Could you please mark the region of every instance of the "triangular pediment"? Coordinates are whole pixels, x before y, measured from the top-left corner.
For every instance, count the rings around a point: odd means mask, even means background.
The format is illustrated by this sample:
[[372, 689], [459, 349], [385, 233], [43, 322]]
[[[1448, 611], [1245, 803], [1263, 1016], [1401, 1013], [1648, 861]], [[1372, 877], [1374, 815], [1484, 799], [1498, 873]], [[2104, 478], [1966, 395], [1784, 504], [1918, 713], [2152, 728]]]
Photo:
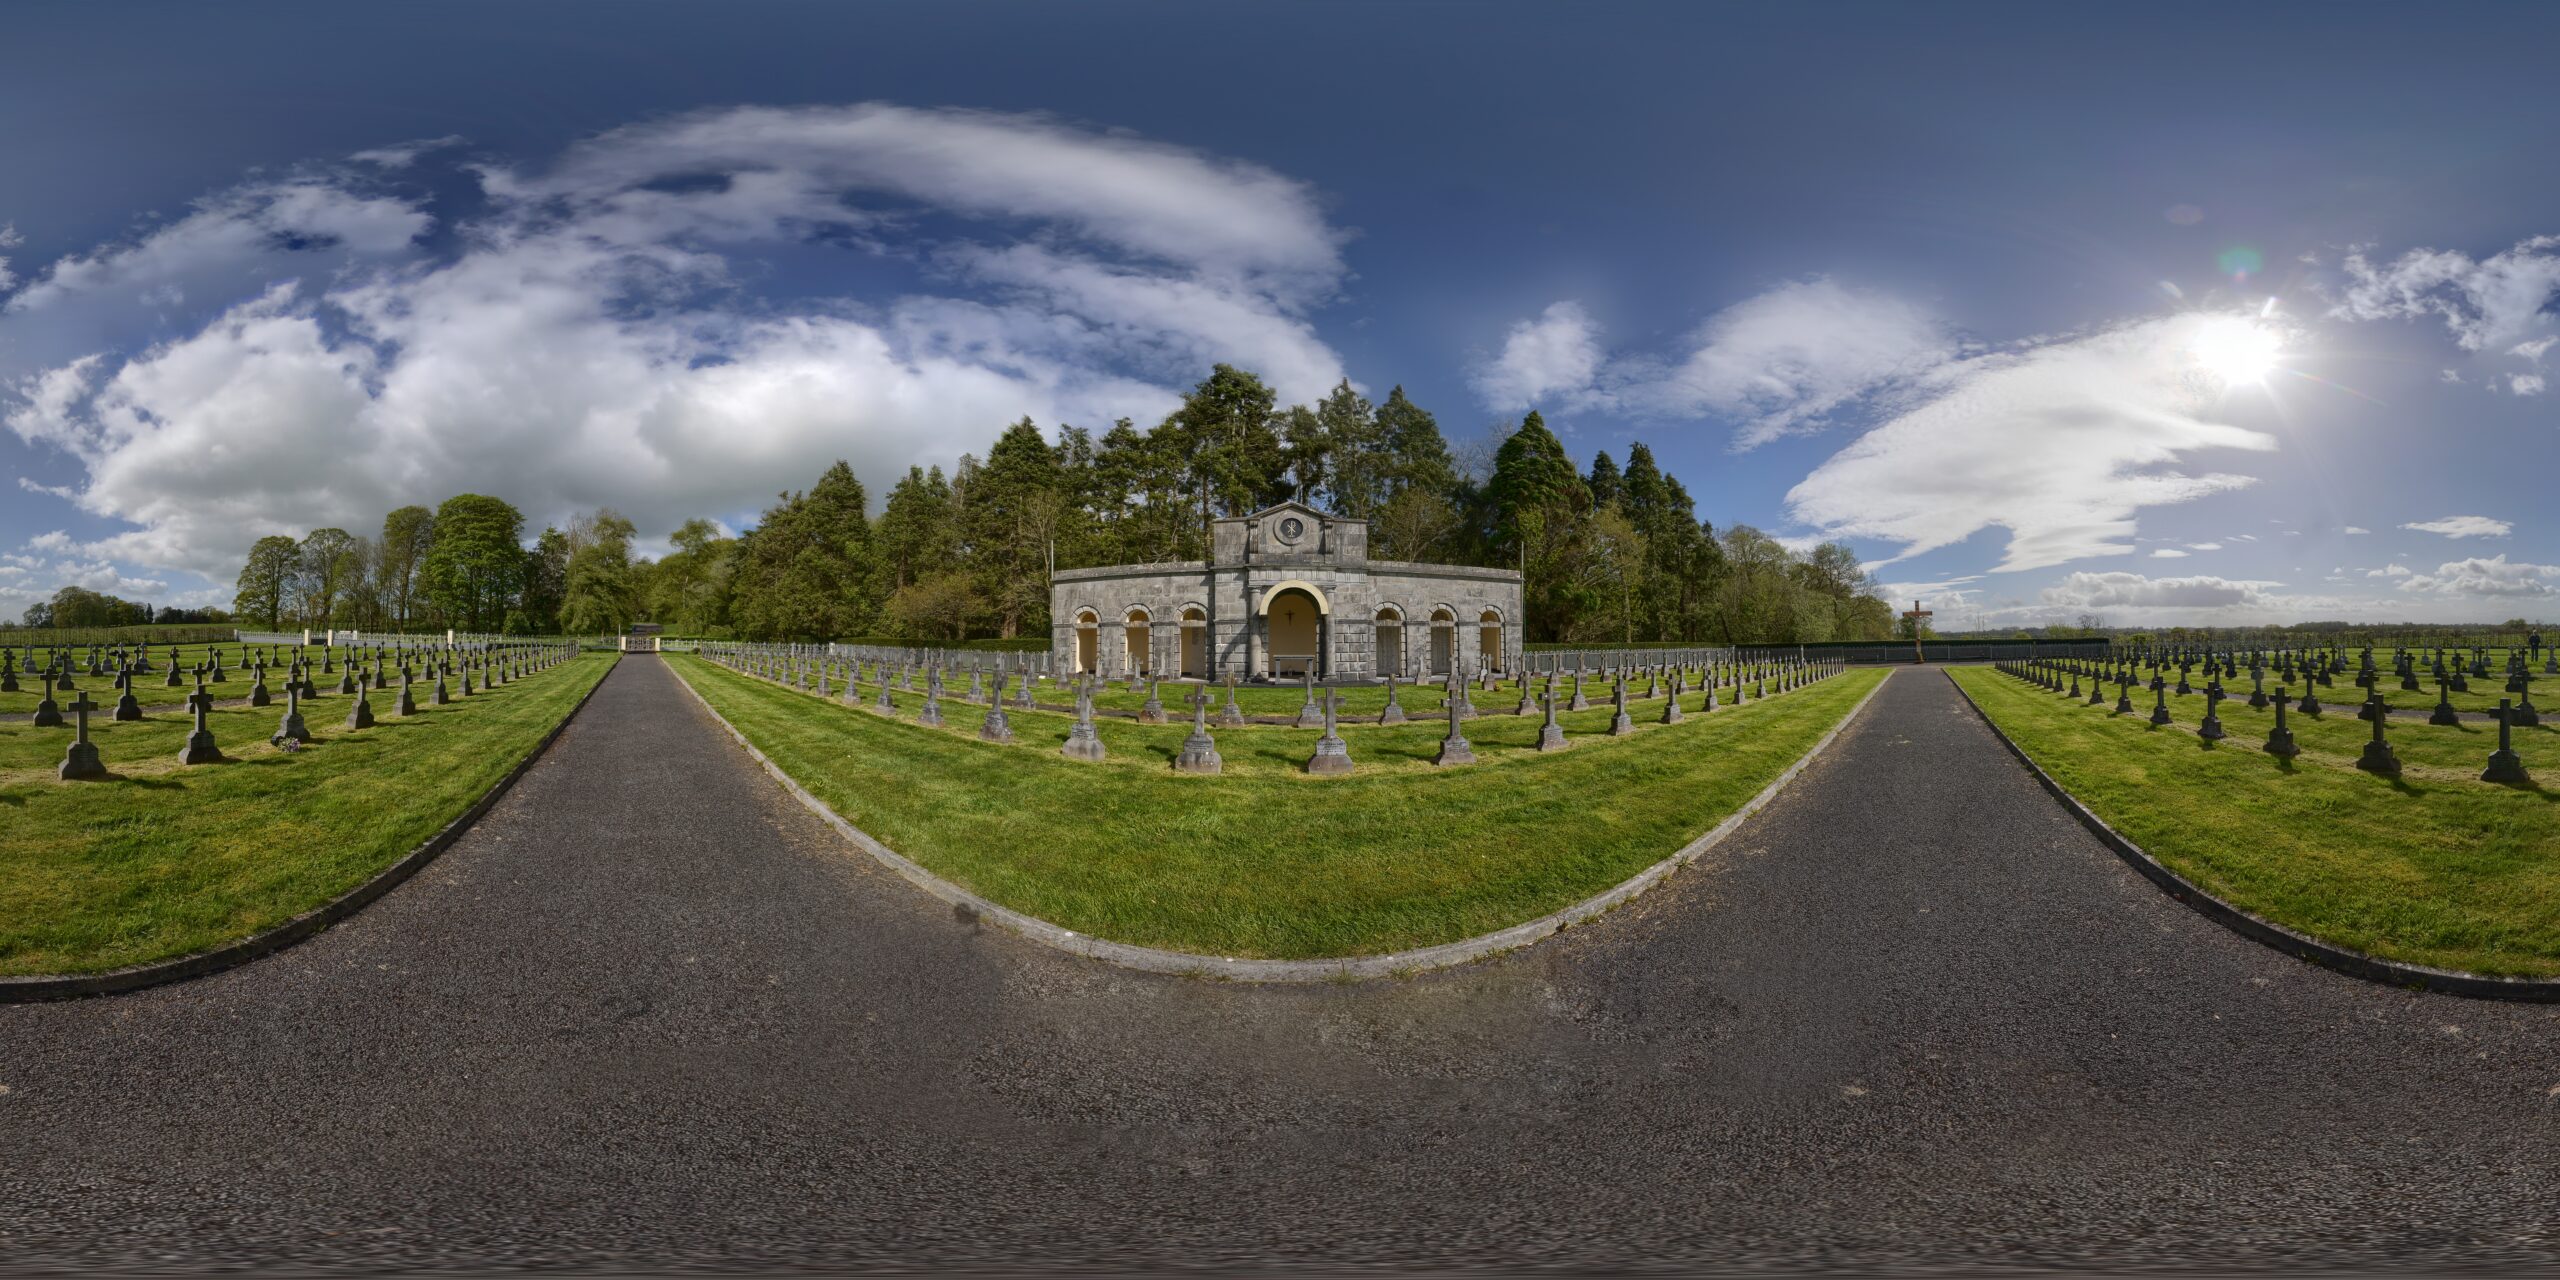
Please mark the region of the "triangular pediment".
[[1338, 523], [1359, 523], [1295, 500], [1286, 500], [1242, 516], [1230, 518], [1259, 522], [1273, 520], [1287, 514], [1298, 514], [1301, 518]]

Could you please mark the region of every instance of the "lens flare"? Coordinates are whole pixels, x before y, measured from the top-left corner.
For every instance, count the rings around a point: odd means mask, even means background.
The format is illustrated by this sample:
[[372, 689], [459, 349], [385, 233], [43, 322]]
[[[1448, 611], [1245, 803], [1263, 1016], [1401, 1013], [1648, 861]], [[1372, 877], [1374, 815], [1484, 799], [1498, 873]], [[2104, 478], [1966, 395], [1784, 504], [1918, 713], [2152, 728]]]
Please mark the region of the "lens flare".
[[2227, 248], [2217, 255], [2216, 264], [2221, 273], [2235, 281], [2243, 282], [2262, 271], [2264, 264], [2262, 253], [2255, 249], [2244, 245]]

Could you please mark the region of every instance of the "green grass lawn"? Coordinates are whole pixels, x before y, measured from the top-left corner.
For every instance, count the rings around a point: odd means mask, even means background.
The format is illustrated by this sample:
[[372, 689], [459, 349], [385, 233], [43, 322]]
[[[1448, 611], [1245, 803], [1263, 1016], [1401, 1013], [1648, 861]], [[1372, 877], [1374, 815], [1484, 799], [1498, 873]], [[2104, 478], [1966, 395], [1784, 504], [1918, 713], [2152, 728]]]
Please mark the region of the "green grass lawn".
[[192, 719], [166, 712], [118, 725], [93, 712], [90, 731], [115, 779], [64, 784], [54, 774], [73, 732], [0, 722], [0, 975], [88, 973], [196, 953], [273, 927], [355, 887], [444, 826], [511, 770], [611, 667], [614, 655], [590, 653], [551, 670], [404, 719], [389, 715], [397, 691], [371, 694], [377, 725], [353, 732], [342, 724], [353, 697], [325, 696], [302, 704], [313, 740], [291, 754], [267, 744], [285, 710], [280, 678], [275, 707], [213, 711], [208, 725], [231, 763], [186, 767], [175, 762]]
[[[2259, 750], [2273, 716], [2227, 700], [2220, 711], [2230, 737], [2210, 749], [2191, 732], [2203, 713], [2202, 697], [2169, 697], [2175, 728], [2149, 726], [2150, 693], [2136, 689], [2137, 715], [2112, 716], [2113, 686], [2106, 707], [2086, 706], [1986, 667], [1950, 670], [1985, 713], [2063, 786], [2124, 835], [2212, 894], [2263, 918], [2376, 957], [2496, 976], [2560, 976], [2560, 791], [2497, 786], [2476, 781], [2495, 742], [2495, 726], [2440, 727], [2394, 718], [2388, 736], [2407, 769], [2397, 783], [2352, 767], [2372, 729], [2345, 705], [2318, 720], [2288, 717], [2303, 754], [2289, 765]], [[2545, 728], [2516, 731], [2517, 751], [2542, 783], [2560, 782], [2560, 736]]]
[[[2520, 696], [2505, 692], [2504, 657], [2495, 660], [2496, 670], [2489, 676], [2469, 676], [2467, 692], [2447, 691], [2447, 699], [2458, 711], [2483, 712], [2493, 711], [2500, 699], [2515, 700]], [[2397, 709], [2431, 709], [2437, 704], [2437, 690], [2432, 674], [2422, 669], [2419, 675], [2420, 690], [2402, 690], [2399, 677], [2385, 668], [2378, 672], [2386, 702]], [[2333, 675], [2334, 684], [2315, 687], [2320, 702], [2353, 704], [2362, 702], [2366, 691], [2355, 685], [2356, 671]], [[2530, 666], [2530, 685], [2537, 708], [2560, 697], [2560, 676], [2543, 676], [2539, 661]], [[2251, 690], [2251, 679], [2245, 668], [2238, 677], [2224, 677], [2225, 691], [2245, 700]], [[2282, 680], [2270, 669], [2265, 678], [2265, 688], [2271, 697], [2280, 685], [2287, 687], [2298, 697], [2303, 688], [2298, 672], [2293, 680]], [[2189, 675], [2190, 686], [2201, 691], [2206, 679], [2200, 671]], [[2136, 673], [2140, 685], [2147, 686], [2151, 669], [2141, 666]], [[2173, 667], [2164, 672], [2172, 692], [2175, 688], [2178, 674]], [[2111, 698], [2116, 685], [2108, 684]]]
[[[249, 645], [227, 642], [216, 645], [190, 644], [175, 646], [182, 667], [180, 688], [163, 684], [172, 647], [153, 645], [150, 651], [153, 673], [135, 678], [135, 699], [146, 707], [182, 707], [193, 686], [192, 668], [219, 651], [227, 680], [207, 686], [219, 702], [247, 699], [253, 676], [249, 663], [257, 657], [270, 658], [269, 688], [280, 704], [283, 674], [293, 655], [290, 646]], [[111, 706], [116, 698], [111, 654], [104, 675], [92, 676], [86, 673], [86, 648], [76, 650], [75, 686], [96, 701]], [[36, 678], [21, 666], [17, 672], [18, 691], [0, 693], [0, 715], [25, 715], [33, 711], [41, 696]], [[315, 645], [304, 652], [314, 663], [315, 678], [325, 692], [335, 687], [337, 675], [316, 675], [321, 650]], [[26, 650], [10, 645], [11, 662], [23, 663]], [[335, 651], [335, 665], [342, 668], [348, 651], [343, 646]], [[49, 653], [38, 647], [39, 661]], [[57, 695], [58, 704], [68, 700]]]
[[1535, 754], [1536, 717], [1486, 716], [1464, 724], [1482, 764], [1443, 772], [1428, 765], [1446, 723], [1370, 728], [1349, 740], [1360, 774], [1316, 779], [1299, 773], [1318, 731], [1267, 727], [1218, 733], [1224, 777], [1189, 777], [1168, 768], [1188, 727], [1100, 722], [1110, 759], [1091, 765], [1060, 757], [1067, 716], [1015, 712], [1015, 745], [978, 742], [981, 709], [946, 700], [944, 730], [911, 723], [920, 695], [900, 694], [897, 719], [826, 700], [682, 655], [666, 660], [772, 760], [847, 820], [938, 874], [1003, 905], [1103, 939], [1221, 956], [1289, 959], [1384, 953], [1462, 939], [1535, 918], [1606, 889], [1673, 852], [1738, 808], [1799, 757], [1882, 679], [1882, 671], [1859, 671], [1684, 722], [1607, 740], [1605, 709], [1561, 718], [1578, 745], [1563, 754]]
[[[1239, 685], [1234, 692], [1238, 707], [1249, 717], [1295, 717], [1309, 701], [1304, 685]], [[1338, 723], [1348, 728], [1375, 724], [1387, 705], [1386, 687], [1364, 683], [1339, 687]], [[1158, 683], [1157, 696], [1169, 715], [1189, 718], [1187, 698], [1205, 688], [1212, 696], [1212, 721], [1229, 697], [1226, 685], [1167, 679]], [[1445, 692], [1439, 685], [1417, 685], [1398, 680], [1395, 694], [1397, 702], [1414, 721], [1446, 716]], [[1125, 679], [1114, 678], [1097, 686], [1096, 711], [1136, 713], [1146, 700], [1145, 687], [1131, 689]], [[1479, 714], [1509, 714], [1516, 710], [1521, 696], [1517, 683], [1505, 678], [1495, 690], [1484, 690], [1479, 682], [1470, 681], [1472, 703]], [[1660, 712], [1663, 697], [1644, 698], [1648, 682], [1641, 677], [1630, 680], [1630, 714], [1641, 717]], [[1060, 707], [1073, 704], [1072, 687], [1059, 681], [1041, 680], [1034, 685], [1037, 702]], [[1612, 697], [1610, 682], [1595, 673], [1583, 679], [1584, 696], [1596, 708], [1607, 708]], [[946, 696], [955, 698], [969, 690], [969, 676], [946, 677]], [[910, 708], [921, 699], [922, 672], [916, 673], [919, 691], [911, 694], [900, 685], [892, 694]], [[1718, 702], [1731, 703], [1735, 686], [1729, 676], [1719, 674]], [[1569, 674], [1557, 681], [1559, 706], [1569, 705], [1573, 682]], [[875, 669], [866, 663], [862, 670], [865, 697], [876, 694]], [[1703, 702], [1703, 691], [1692, 687], [1683, 696], [1684, 709], [1695, 710]], [[1545, 676], [1532, 678], [1532, 693], [1543, 694]], [[1019, 681], [1008, 681], [1007, 699], [1014, 697]], [[1608, 714], [1599, 711], [1597, 724], [1605, 729]], [[841, 693], [841, 679], [831, 675], [835, 691]], [[1760, 680], [1745, 681], [1756, 691]]]
[[[1303, 686], [1237, 686], [1236, 703], [1247, 716], [1296, 716], [1308, 700]], [[1342, 719], [1374, 721], [1384, 709], [1388, 695], [1383, 685], [1359, 684], [1340, 688]], [[1400, 679], [1396, 687], [1396, 701], [1412, 718], [1445, 713], [1445, 694], [1440, 684], [1419, 685]], [[1478, 712], [1511, 712], [1519, 701], [1519, 691], [1514, 681], [1505, 678], [1494, 691], [1482, 690], [1480, 682], [1472, 682], [1472, 701]], [[1105, 685], [1096, 697], [1097, 709], [1134, 712], [1144, 703], [1144, 689], [1130, 690], [1124, 680], [1114, 680]], [[1183, 705], [1179, 700], [1203, 686], [1195, 682], [1165, 681], [1159, 685], [1159, 696], [1169, 710]], [[1595, 673], [1583, 679], [1585, 698], [1596, 705], [1609, 702], [1611, 685]], [[1037, 695], [1042, 702], [1068, 703], [1073, 695], [1055, 681], [1037, 685]], [[1569, 675], [1557, 680], [1560, 703], [1568, 701], [1573, 683]], [[1639, 677], [1630, 684], [1631, 704], [1640, 698], [1647, 682]], [[1222, 708], [1228, 695], [1225, 685], [1208, 685]], [[1730, 680], [1719, 689], [1719, 699], [1730, 701]], [[1545, 689], [1543, 675], [1532, 679], [1532, 691]], [[1699, 702], [1694, 689], [1685, 706]], [[1659, 698], [1650, 703], [1658, 710]], [[958, 685], [966, 689], [966, 677]]]

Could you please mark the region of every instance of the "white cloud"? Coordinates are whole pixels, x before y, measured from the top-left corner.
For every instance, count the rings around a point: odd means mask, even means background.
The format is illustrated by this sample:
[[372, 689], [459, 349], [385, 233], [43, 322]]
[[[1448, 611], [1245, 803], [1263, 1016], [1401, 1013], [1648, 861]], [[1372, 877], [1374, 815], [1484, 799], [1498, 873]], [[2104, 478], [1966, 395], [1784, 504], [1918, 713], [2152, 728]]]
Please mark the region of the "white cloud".
[[2350, 536], [2369, 535], [2371, 530], [2361, 527], [2349, 525], [2344, 527], [2343, 533]]
[[349, 160], [378, 166], [387, 169], [407, 168], [421, 156], [431, 151], [464, 145], [467, 140], [459, 135], [447, 135], [441, 137], [417, 140], [389, 146], [360, 150], [349, 155]]
[[1654, 381], [1629, 389], [1633, 398], [1668, 413], [1712, 412], [1743, 420], [1734, 443], [1744, 449], [1810, 428], [1831, 411], [1887, 383], [1915, 376], [1955, 356], [1956, 344], [1923, 308], [1886, 294], [1849, 288], [1826, 277], [1785, 284], [1718, 313], [1696, 333], [1693, 352]]
[[55, 564], [53, 590], [65, 585], [77, 585], [90, 590], [131, 599], [167, 589], [167, 582], [158, 578], [125, 574], [109, 561], [96, 560], [84, 562], [65, 561]]
[[1638, 416], [1682, 418], [1713, 415], [1735, 424], [1734, 447], [1745, 450], [1777, 438], [1818, 429], [1828, 413], [1907, 382], [1954, 357], [1959, 345], [1924, 308], [1888, 294], [1846, 286], [1825, 276], [1784, 283], [1718, 312], [1680, 344], [1685, 350], [1668, 358], [1637, 354], [1609, 357], [1599, 346], [1597, 325], [1578, 303], [1560, 302], [1509, 330], [1502, 354], [1478, 368], [1473, 384], [1488, 407], [1511, 411], [1532, 400], [1575, 406], [1604, 407]]
[[2538, 363], [2544, 354], [2556, 345], [2560, 345], [2560, 335], [2553, 335], [2518, 344], [2511, 348], [2508, 354], [2520, 357]]
[[2169, 548], [2158, 548], [2151, 553], [2152, 558], [2186, 558], [2189, 553], [2184, 550]]
[[2002, 571], [2033, 569], [2084, 557], [2131, 552], [2137, 512], [2146, 507], [2182, 502], [2251, 485], [2252, 476], [2178, 470], [2186, 455], [2209, 449], [2273, 451], [2274, 437], [2207, 418], [2226, 387], [2196, 365], [2192, 350], [2219, 317], [2188, 313], [1949, 364], [1922, 380], [1909, 408], [1830, 458], [1791, 490], [1786, 501], [1792, 518], [1835, 536], [1869, 537], [1901, 544], [1898, 560], [1956, 543], [1995, 525], [2009, 533]]
[[[1039, 117], [874, 106], [712, 111], [599, 135], [541, 171], [477, 168], [487, 206], [451, 229], [455, 249], [431, 252], [413, 239], [438, 217], [416, 194], [386, 193], [370, 170], [298, 177], [222, 195], [139, 241], [65, 259], [0, 311], [0, 361], [16, 339], [51, 334], [52, 355], [0, 378], [0, 419], [25, 440], [65, 451], [87, 469], [78, 505], [134, 527], [92, 545], [98, 556], [228, 578], [251, 540], [328, 523], [366, 530], [392, 505], [485, 491], [518, 503], [535, 527], [597, 504], [613, 503], [651, 533], [690, 517], [752, 512], [844, 456], [875, 486], [914, 463], [950, 463], [1026, 413], [1045, 424], [1159, 417], [1214, 360], [1257, 369], [1289, 400], [1313, 400], [1343, 375], [1305, 316], [1341, 284], [1340, 240], [1305, 185], [1259, 167]], [[767, 306], [737, 289], [773, 253], [826, 252], [845, 244], [912, 280], [865, 295]], [[163, 343], [129, 355], [105, 339], [66, 349], [51, 322], [84, 305], [125, 307], [162, 284], [206, 300], [204, 314]], [[279, 236], [337, 236], [328, 252], [277, 249]], [[369, 165], [452, 163], [423, 149]]]
[[2513, 374], [2509, 380], [2511, 394], [2521, 397], [2541, 394], [2547, 386], [2543, 376], [2536, 374]]
[[2217, 551], [2222, 549], [2222, 543], [2209, 541], [2183, 544], [2191, 551]]
[[269, 259], [319, 247], [375, 258], [402, 252], [433, 224], [430, 216], [399, 197], [350, 191], [322, 178], [297, 178], [288, 181], [250, 184], [201, 202], [192, 213], [131, 243], [58, 260], [6, 303], [6, 313], [34, 312], [89, 294], [137, 295], [185, 286], [209, 275], [234, 271], [242, 262]]
[[[705, 211], [741, 215], [753, 226], [823, 208], [846, 218], [845, 193], [883, 194], [974, 218], [1036, 220], [1053, 230], [1231, 281], [1259, 278], [1283, 293], [1328, 294], [1340, 280], [1342, 235], [1326, 223], [1308, 186], [1264, 168], [1122, 134], [1079, 129], [1039, 116], [959, 110], [926, 110], [876, 103], [851, 107], [716, 109], [614, 130], [579, 144], [549, 173], [533, 177], [499, 176], [492, 187], [515, 198], [564, 198], [630, 217], [647, 240], [699, 225]], [[757, 181], [718, 192], [668, 193], [649, 184], [710, 174], [744, 175]]]
[[71, 550], [75, 544], [66, 531], [58, 529], [29, 538], [25, 544], [31, 551], [60, 552]]
[[2479, 261], [2460, 251], [2418, 249], [2386, 262], [2374, 262], [2363, 247], [2348, 252], [2342, 263], [2349, 284], [2328, 313], [2334, 318], [2362, 321], [2440, 316], [2463, 349], [2479, 351], [2517, 342], [2543, 322], [2538, 318], [2560, 287], [2560, 235], [2529, 238], [2504, 251]]
[[2549, 596], [2560, 593], [2553, 581], [2560, 580], [2560, 566], [2508, 561], [2503, 554], [2495, 557], [2470, 559], [2445, 563], [2429, 574], [2407, 576], [2398, 584], [2403, 591], [2440, 595], [2489, 597]]
[[2368, 571], [2365, 576], [2369, 578], [2404, 578], [2412, 576], [2413, 571], [2395, 561], [2382, 568]]
[[2268, 581], [2234, 580], [2211, 576], [2152, 578], [2129, 572], [2072, 572], [2041, 593], [2045, 603], [2059, 607], [2216, 610], [2274, 608], [2280, 601], [2268, 590], [2283, 584]]
[[1486, 406], [1508, 411], [1547, 405], [1581, 405], [1591, 403], [1596, 395], [1595, 383], [1603, 363], [1596, 323], [1577, 302], [1560, 301], [1550, 305], [1537, 319], [1517, 322], [1508, 332], [1500, 355], [1476, 368], [1470, 382]]
[[2409, 530], [2434, 533], [2453, 538], [2478, 537], [2503, 537], [2512, 532], [2512, 526], [2509, 522], [2475, 515], [2463, 515], [2422, 522], [2404, 523], [2398, 527]]

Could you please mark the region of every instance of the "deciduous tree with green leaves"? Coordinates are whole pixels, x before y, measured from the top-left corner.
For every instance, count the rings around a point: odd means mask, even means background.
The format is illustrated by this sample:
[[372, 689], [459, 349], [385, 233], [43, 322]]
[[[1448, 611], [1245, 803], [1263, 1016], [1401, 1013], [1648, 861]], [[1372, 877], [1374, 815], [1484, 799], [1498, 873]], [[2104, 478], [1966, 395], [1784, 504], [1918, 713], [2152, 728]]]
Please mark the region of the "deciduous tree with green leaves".
[[[257, 621], [270, 631], [281, 628], [287, 606], [297, 589], [296, 582], [301, 566], [300, 544], [293, 537], [279, 534], [263, 536], [252, 546], [236, 583], [234, 612], [243, 618]], [[57, 615], [56, 625], [71, 625], [60, 622]]]
[[445, 500], [433, 514], [435, 537], [423, 564], [426, 596], [452, 626], [469, 631], [493, 631], [500, 627], [525, 578], [525, 550], [521, 544], [523, 517], [514, 506], [496, 497], [464, 493]]

